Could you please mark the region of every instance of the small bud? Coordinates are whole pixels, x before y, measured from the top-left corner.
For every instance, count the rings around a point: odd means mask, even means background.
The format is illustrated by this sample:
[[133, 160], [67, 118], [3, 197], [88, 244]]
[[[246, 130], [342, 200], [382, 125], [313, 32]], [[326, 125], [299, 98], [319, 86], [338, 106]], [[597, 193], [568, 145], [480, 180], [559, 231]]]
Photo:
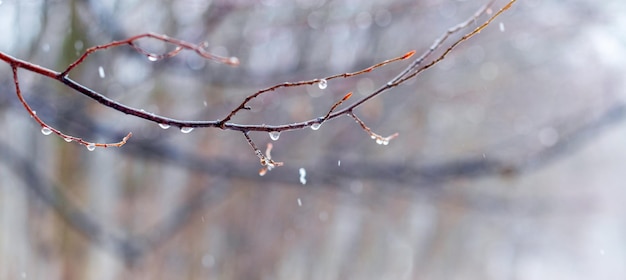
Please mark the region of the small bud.
[[414, 50], [410, 51], [403, 55], [401, 59], [407, 59], [413, 56], [416, 52], [417, 51]]

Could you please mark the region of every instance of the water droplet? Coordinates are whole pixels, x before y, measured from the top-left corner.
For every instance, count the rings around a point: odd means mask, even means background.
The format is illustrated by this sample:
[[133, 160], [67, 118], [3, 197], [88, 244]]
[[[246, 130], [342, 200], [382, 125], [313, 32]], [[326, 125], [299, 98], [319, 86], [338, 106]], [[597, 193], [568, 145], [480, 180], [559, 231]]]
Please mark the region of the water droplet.
[[319, 130], [320, 126], [321, 128], [321, 123], [314, 123], [311, 125], [311, 129], [314, 130]]
[[192, 132], [194, 128], [192, 127], [182, 127], [180, 130], [181, 132], [186, 134], [191, 132], [191, 130]]
[[166, 124], [164, 124], [160, 123], [159, 125], [162, 129], [166, 129], [170, 128], [170, 125]]
[[383, 139], [382, 144], [384, 145], [388, 145], [389, 144], [389, 140], [387, 139]]
[[160, 59], [157, 57], [159, 56], [157, 56], [153, 54], [148, 54], [147, 57], [149, 61], [155, 62]]
[[340, 166], [341, 166], [341, 160], [338, 160], [337, 165]]
[[99, 66], [98, 71], [100, 78], [105, 78], [105, 74], [104, 70], [102, 66]]
[[32, 112], [33, 115], [37, 115], [37, 113], [34, 109]]
[[231, 57], [228, 59], [228, 63], [232, 65], [239, 65], [239, 63], [240, 63], [238, 58], [236, 57]]
[[375, 135], [371, 135], [371, 139], [376, 139], [377, 137]]
[[500, 22], [499, 24], [499, 28], [501, 32], [504, 32], [505, 31], [505, 27], [503, 23], [504, 22]]
[[42, 127], [41, 132], [43, 132], [41, 133], [45, 135], [49, 135], [53, 132], [52, 131], [50, 128], [46, 127]]
[[273, 131], [269, 132], [269, 134], [270, 138], [274, 141], [277, 141], [278, 140], [280, 136], [280, 132], [278, 131]]
[[86, 146], [88, 150], [89, 151], [94, 151], [96, 147], [94, 143], [90, 143]]
[[299, 179], [301, 184], [305, 185], [306, 183], [306, 170], [304, 168], [300, 168], [299, 171], [300, 178]]
[[327, 80], [323, 79], [322, 79], [318, 82], [318, 86], [320, 89], [324, 89], [327, 88]]
[[383, 139], [379, 138], [377, 138], [376, 141], [377, 144], [382, 145], [384, 143]]
[[70, 138], [64, 138], [65, 141], [69, 143], [70, 142], [72, 142], [72, 139]]
[[297, 199], [298, 206], [302, 206], [302, 202], [300, 198]]

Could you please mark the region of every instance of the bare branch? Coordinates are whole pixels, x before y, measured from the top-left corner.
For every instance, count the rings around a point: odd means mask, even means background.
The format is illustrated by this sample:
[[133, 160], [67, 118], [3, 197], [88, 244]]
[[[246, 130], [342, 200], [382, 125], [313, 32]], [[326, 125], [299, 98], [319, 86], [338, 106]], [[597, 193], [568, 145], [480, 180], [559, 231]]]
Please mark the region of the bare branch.
[[259, 172], [259, 175], [262, 176], [266, 174], [269, 171], [276, 167], [282, 166], [284, 162], [277, 162], [271, 159], [271, 151], [273, 148], [273, 144], [268, 142], [265, 155], [264, 155], [249, 136], [248, 132], [244, 132], [243, 134], [246, 139], [248, 143], [253, 149], [255, 153], [260, 160], [262, 167]]
[[[239, 60], [235, 57], [231, 57], [227, 58], [212, 54], [203, 49], [205, 45], [198, 45], [170, 37], [170, 36], [151, 33], [147, 33], [134, 36], [124, 40], [116, 41], [107, 44], [95, 46], [87, 49], [80, 57], [66, 68], [59, 76], [67, 76], [70, 71], [84, 61], [92, 53], [102, 50], [123, 45], [129, 45], [141, 54], [145, 55], [149, 60], [154, 61], [175, 56], [183, 49], [186, 49], [194, 51], [203, 58], [221, 63], [235, 66], [239, 65]], [[172, 44], [177, 46], [174, 50], [164, 54], [157, 54], [146, 51], [134, 42], [143, 38], [151, 38]]]
[[[386, 60], [356, 72], [339, 74], [319, 79], [295, 82], [287, 82], [279, 84], [260, 90], [249, 96], [236, 108], [229, 113], [225, 118], [220, 121], [220, 128], [225, 129], [226, 123], [241, 110], [247, 110], [251, 109], [247, 105], [250, 101], [267, 92], [274, 91], [280, 88], [292, 87], [319, 84], [320, 89], [325, 89], [329, 80], [340, 78], [348, 78], [370, 72], [375, 69], [397, 61], [408, 59], [416, 52], [414, 51], [410, 51], [403, 55], [395, 58]], [[291, 129], [282, 129], [285, 130], [293, 130]]]
[[333, 111], [344, 102], [348, 100], [352, 96], [352, 92], [350, 92], [346, 94], [342, 99], [338, 101], [332, 106], [331, 107], [328, 112], [323, 118], [324, 120], [328, 118]]
[[349, 113], [348, 115], [354, 119], [361, 127], [365, 132], [369, 134], [371, 138], [375, 140], [377, 144], [382, 145], [388, 145], [390, 141], [391, 140], [395, 138], [399, 135], [399, 133], [395, 133], [386, 137], [384, 137], [380, 135], [375, 133], [359, 118], [353, 113]]
[[[178, 54], [184, 49], [193, 51], [203, 58], [224, 64], [235, 66], [239, 64], [239, 60], [235, 57], [223, 57], [212, 54], [205, 50], [206, 44], [197, 45], [167, 36], [151, 33], [137, 35], [126, 39], [92, 47], [88, 49], [75, 61], [60, 73], [5, 54], [0, 51], [0, 59], [10, 64], [14, 73], [14, 80], [18, 97], [28, 112], [42, 127], [44, 134], [54, 133], [67, 140], [74, 141], [86, 146], [91, 150], [95, 147], [123, 146], [131, 135], [130, 133], [119, 142], [108, 144], [86, 142], [80, 138], [67, 135], [49, 126], [39, 119], [23, 98], [19, 86], [17, 74], [17, 67], [54, 79], [112, 109], [157, 123], [163, 126], [176, 126], [185, 132], [197, 127], [209, 127], [242, 132], [260, 160], [265, 172], [276, 166], [280, 166], [283, 162], [274, 162], [269, 155], [272, 146], [268, 144], [268, 149], [265, 156], [258, 148], [248, 135], [250, 131], [262, 131], [276, 133], [309, 127], [317, 128], [325, 121], [345, 115], [350, 115], [378, 144], [388, 144], [391, 139], [397, 137], [397, 133], [387, 137], [383, 137], [375, 133], [353, 114], [356, 108], [371, 99], [403, 83], [435, 65], [442, 60], [459, 45], [475, 35], [492, 23], [495, 19], [511, 7], [516, 0], [511, 0], [497, 12], [489, 16], [485, 22], [455, 41], [440, 55], [427, 64], [423, 65], [424, 61], [438, 49], [442, 47], [445, 41], [453, 34], [467, 27], [488, 11], [495, 1], [492, 0], [467, 20], [449, 29], [430, 46], [423, 54], [413, 61], [394, 78], [378, 89], [347, 107], [338, 111], [334, 110], [353, 95], [349, 93], [339, 101], [333, 104], [325, 116], [302, 122], [278, 125], [262, 125], [230, 123], [231, 118], [242, 110], [249, 110], [248, 102], [262, 94], [281, 88], [302, 86], [318, 84], [322, 89], [327, 87], [328, 80], [339, 78], [348, 78], [367, 73], [394, 62], [408, 59], [414, 55], [416, 51], [410, 51], [401, 56], [384, 61], [356, 72], [339, 74], [323, 78], [297, 82], [287, 82], [275, 85], [258, 91], [248, 96], [223, 119], [216, 121], [179, 120], [166, 117], [127, 106], [117, 102], [69, 78], [68, 74], [77, 66], [85, 61], [88, 56], [95, 52], [124, 45], [128, 45], [152, 61], [172, 57]], [[137, 41], [146, 38], [153, 39], [174, 45], [174, 49], [161, 55], [147, 51], [138, 45]]]
[[47, 124], [37, 116], [36, 112], [31, 108], [23, 97], [19, 84], [18, 73], [17, 67], [13, 65], [12, 67], [14, 83], [15, 84], [16, 94], [18, 98], [26, 110], [29, 114], [35, 121], [41, 125], [41, 130], [44, 135], [49, 135], [53, 133], [64, 139], [67, 142], [76, 142], [86, 147], [89, 151], [93, 151], [97, 147], [101, 147], [105, 148], [110, 147], [119, 147], [123, 146], [132, 135], [130, 132], [120, 141], [116, 143], [98, 143], [88, 142], [78, 137], [68, 135], [51, 126]]

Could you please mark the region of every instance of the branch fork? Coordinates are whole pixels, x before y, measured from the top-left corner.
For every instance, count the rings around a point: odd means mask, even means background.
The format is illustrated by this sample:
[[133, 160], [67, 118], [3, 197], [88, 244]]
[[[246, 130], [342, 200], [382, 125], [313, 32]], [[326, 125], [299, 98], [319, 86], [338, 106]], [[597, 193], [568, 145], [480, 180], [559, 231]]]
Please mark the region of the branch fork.
[[[397, 137], [398, 133], [384, 137], [373, 132], [354, 112], [358, 107], [369, 100], [413, 78], [440, 62], [459, 45], [479, 33], [517, 1], [511, 0], [494, 14], [491, 7], [496, 0], [491, 0], [465, 21], [447, 30], [443, 35], [436, 39], [429, 49], [416, 58], [401, 72], [378, 89], [340, 110], [337, 109], [354, 95], [349, 91], [343, 98], [333, 104], [325, 115], [316, 119], [295, 123], [270, 126], [264, 124], [260, 125], [239, 124], [229, 122], [239, 111], [251, 109], [249, 102], [263, 94], [281, 88], [317, 85], [322, 89], [326, 89], [330, 80], [341, 78], [349, 78], [367, 73], [394, 62], [407, 60], [415, 55], [416, 51], [410, 51], [400, 56], [386, 60], [355, 72], [338, 74], [322, 78], [296, 82], [286, 82], [262, 89], [247, 96], [243, 101], [220, 120], [214, 121], [179, 120], [143, 111], [117, 102], [69, 78], [70, 72], [77, 66], [84, 62], [87, 57], [93, 53], [115, 47], [127, 45], [152, 62], [176, 56], [183, 50], [192, 51], [204, 59], [231, 66], [239, 66], [239, 59], [235, 57], [225, 57], [216, 55], [206, 51], [207, 43], [195, 44], [163, 35], [152, 33], [141, 34], [126, 39], [88, 48], [80, 57], [60, 73], [0, 52], [0, 59], [11, 65], [17, 97], [26, 110], [42, 128], [42, 133], [48, 135], [53, 133], [68, 142], [75, 142], [87, 147], [91, 151], [98, 147], [122, 147], [133, 134], [129, 132], [121, 141], [110, 143], [95, 143], [86, 141], [81, 138], [68, 135], [47, 124], [39, 118], [23, 97], [19, 84], [18, 69], [21, 68], [54, 79], [108, 107], [118, 111], [154, 122], [162, 126], [175, 126], [189, 130], [199, 127], [241, 131], [259, 159], [262, 167], [259, 174], [263, 175], [274, 168], [283, 165], [283, 162], [274, 161], [271, 157], [272, 143], [268, 144], [264, 155], [250, 137], [249, 132], [265, 132], [276, 133], [309, 127], [316, 130], [326, 121], [346, 115], [354, 119], [359, 125], [377, 144], [388, 145], [391, 140]], [[479, 17], [486, 14], [488, 18], [481, 24], [450, 44], [441, 54], [424, 64], [436, 50], [440, 49], [449, 38], [477, 21]], [[137, 43], [142, 39], [153, 39], [173, 45], [173, 50], [160, 54], [147, 51]]]

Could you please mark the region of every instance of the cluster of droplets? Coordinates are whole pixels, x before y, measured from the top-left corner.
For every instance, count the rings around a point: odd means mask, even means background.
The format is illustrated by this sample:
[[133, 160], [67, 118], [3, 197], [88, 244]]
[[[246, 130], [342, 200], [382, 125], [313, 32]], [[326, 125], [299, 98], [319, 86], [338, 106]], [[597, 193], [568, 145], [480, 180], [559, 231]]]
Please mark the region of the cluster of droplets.
[[[53, 132], [51, 128], [45, 126], [41, 128], [41, 133], [45, 135], [51, 135]], [[96, 148], [96, 144], [94, 143], [88, 143], [86, 146], [87, 150], [90, 151], [94, 151]], [[66, 137], [62, 139], [68, 143], [72, 142], [74, 140], [70, 137]]]
[[384, 138], [380, 136], [372, 135], [371, 138], [375, 140], [377, 144], [382, 145], [388, 145], [390, 140], [389, 138]]
[[[180, 130], [181, 133], [187, 134], [193, 131], [195, 129], [192, 127], [181, 127]], [[162, 129], [166, 130], [170, 128], [171, 126], [171, 125], [163, 123], [159, 123], [158, 126]]]

